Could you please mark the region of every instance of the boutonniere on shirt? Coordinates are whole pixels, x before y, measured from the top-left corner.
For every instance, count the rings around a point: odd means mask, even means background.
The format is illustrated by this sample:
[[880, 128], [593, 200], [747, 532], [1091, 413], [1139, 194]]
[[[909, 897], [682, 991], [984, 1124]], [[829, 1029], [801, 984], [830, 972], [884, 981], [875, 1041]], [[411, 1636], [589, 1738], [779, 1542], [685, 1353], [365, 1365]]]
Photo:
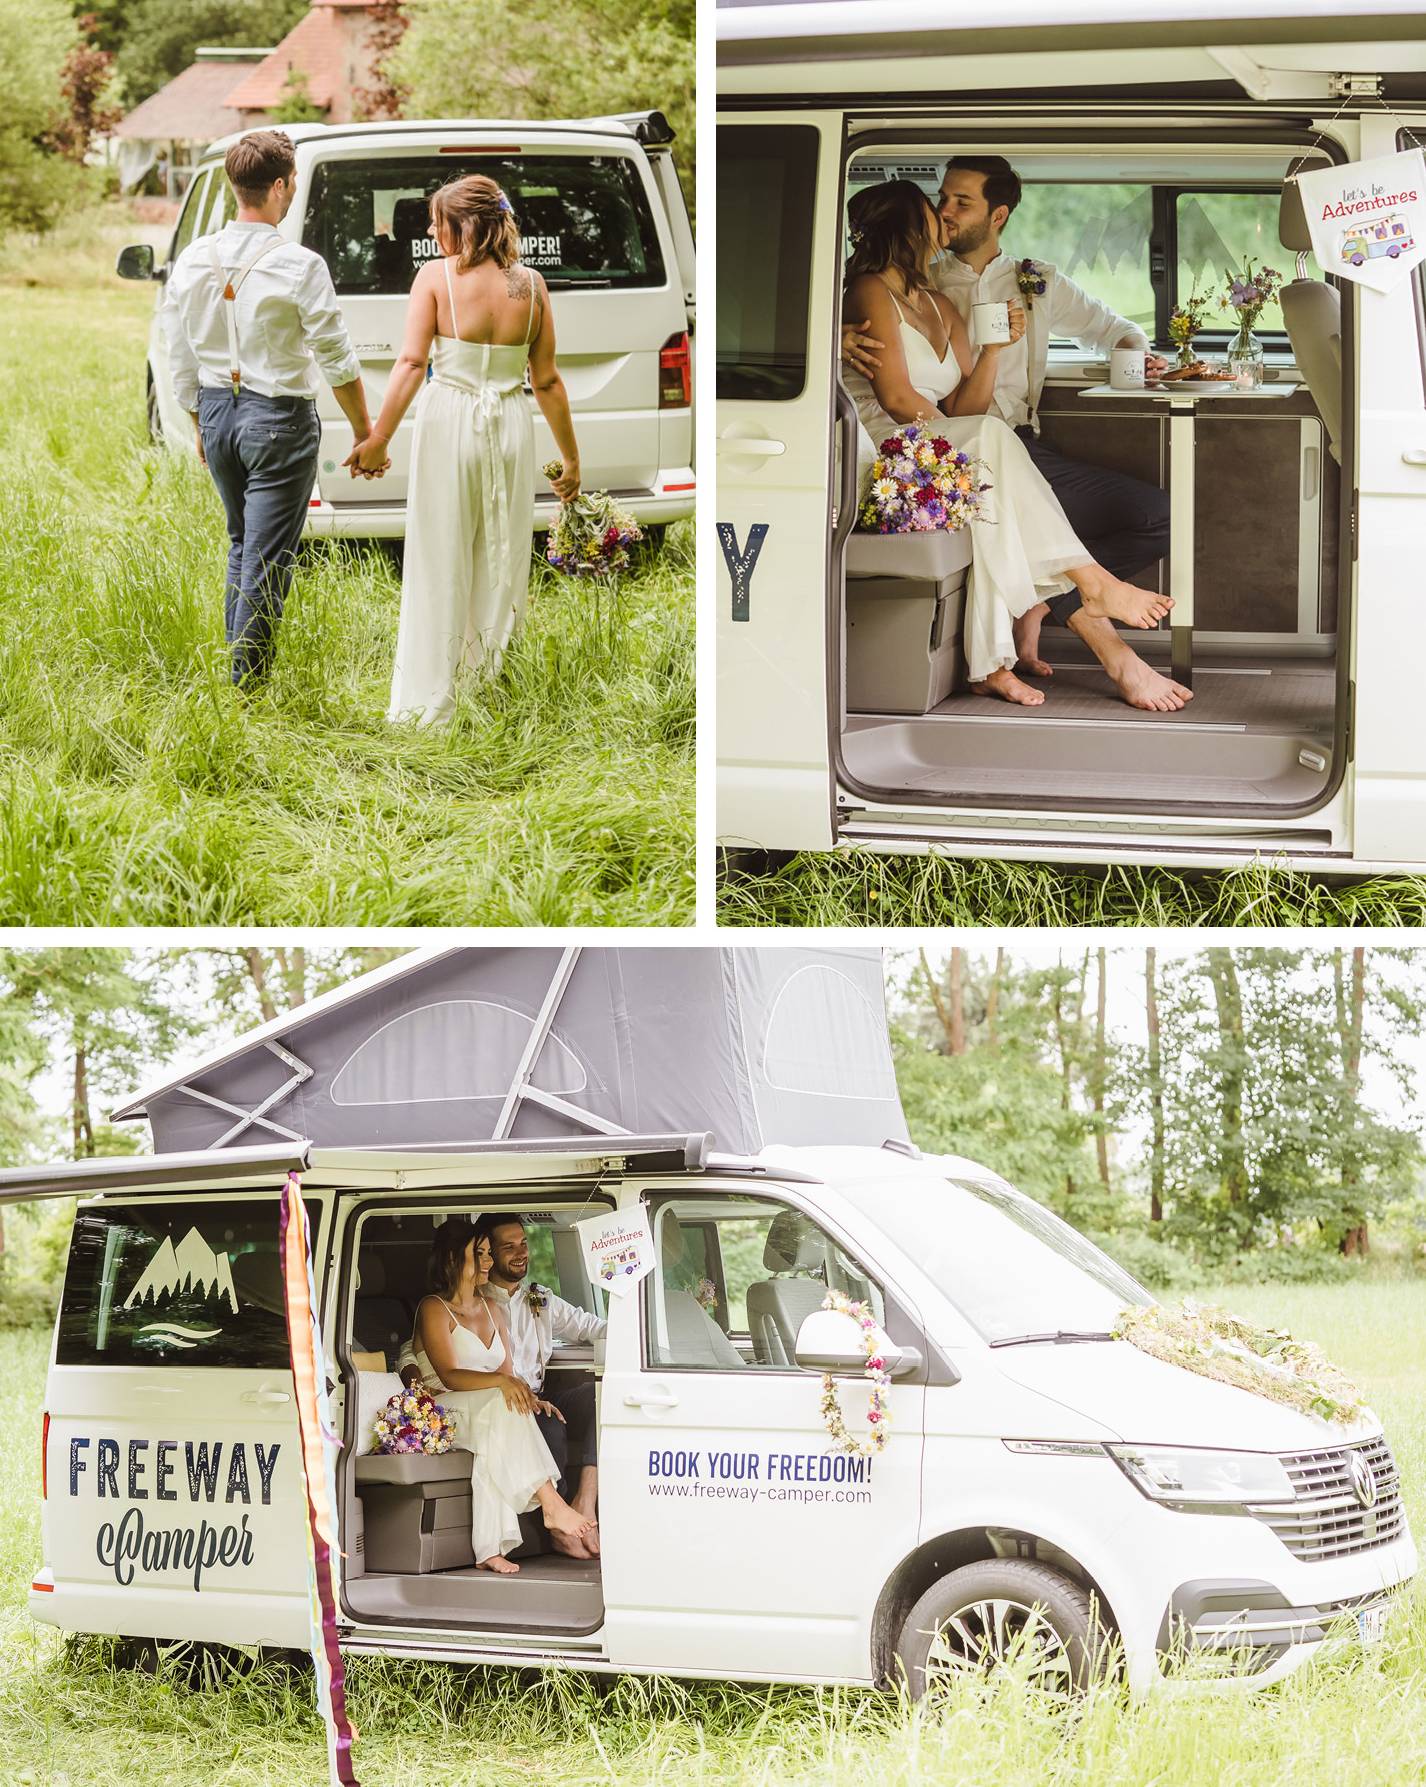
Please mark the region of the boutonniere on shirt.
[[547, 1305], [549, 1294], [545, 1288], [536, 1282], [532, 1282], [528, 1287], [526, 1293], [526, 1301], [531, 1313], [537, 1317], [541, 1314]]
[[1031, 259], [1025, 258], [1016, 267], [1016, 281], [1018, 289], [1024, 300], [1024, 304], [1027, 314], [1033, 307], [1034, 297], [1043, 296], [1047, 288], [1047, 281], [1044, 274]]
[[718, 1300], [716, 1286], [709, 1278], [703, 1277], [698, 1281], [693, 1294], [696, 1301], [708, 1315], [712, 1316], [717, 1308]]

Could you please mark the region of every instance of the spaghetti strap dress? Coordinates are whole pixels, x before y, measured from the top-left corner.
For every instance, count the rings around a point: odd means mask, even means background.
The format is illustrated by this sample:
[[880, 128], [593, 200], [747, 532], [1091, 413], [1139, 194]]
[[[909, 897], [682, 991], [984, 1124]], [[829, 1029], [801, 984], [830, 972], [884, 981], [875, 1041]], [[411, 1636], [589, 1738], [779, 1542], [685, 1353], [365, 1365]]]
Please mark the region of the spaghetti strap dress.
[[[1090, 562], [1091, 556], [1071, 528], [1061, 505], [1016, 434], [998, 417], [990, 415], [947, 416], [942, 412], [935, 417], [934, 432], [986, 465], [990, 489], [971, 528], [973, 558], [968, 580], [964, 636], [969, 680], [980, 683], [996, 668], [1013, 668], [1017, 659], [1012, 622], [1048, 596], [1066, 592], [1074, 586], [1063, 571]], [[949, 343], [939, 360], [927, 336], [907, 322], [894, 292], [910, 385], [935, 408], [961, 381], [960, 366]], [[845, 366], [842, 380], [855, 405], [866, 437], [861, 444], [860, 497], [864, 501], [870, 484], [871, 458], [901, 426], [881, 407], [871, 382]]]
[[[504, 345], [436, 335], [432, 345], [433, 372], [417, 399], [407, 506], [400, 623], [388, 719], [438, 723], [450, 718], [458, 670], [495, 667], [524, 615], [528, 592], [535, 486], [533, 419], [523, 388], [536, 309], [536, 283], [531, 276], [530, 309], [523, 343]], [[453, 329], [457, 327], [450, 259], [444, 265]]]
[[[497, 1554], [504, 1557], [523, 1542], [518, 1517], [537, 1508], [536, 1489], [558, 1477], [558, 1470], [534, 1417], [510, 1411], [499, 1387], [475, 1391], [446, 1390], [415, 1335], [412, 1347], [425, 1385], [456, 1420], [455, 1445], [472, 1451], [472, 1545], [477, 1564]], [[454, 1325], [451, 1338], [457, 1368], [474, 1372], [498, 1372], [504, 1367], [506, 1353], [497, 1328], [491, 1346], [459, 1322], [442, 1299]]]

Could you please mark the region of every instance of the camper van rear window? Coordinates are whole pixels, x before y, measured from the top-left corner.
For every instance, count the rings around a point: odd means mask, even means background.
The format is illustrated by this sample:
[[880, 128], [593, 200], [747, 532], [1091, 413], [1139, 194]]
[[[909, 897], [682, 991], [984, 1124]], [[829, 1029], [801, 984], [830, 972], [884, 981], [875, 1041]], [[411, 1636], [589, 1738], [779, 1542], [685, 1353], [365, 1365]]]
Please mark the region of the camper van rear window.
[[550, 288], [660, 288], [668, 282], [652, 211], [636, 165], [628, 156], [580, 156], [569, 154], [406, 155], [367, 159], [328, 159], [314, 166], [302, 241], [326, 259], [338, 294], [406, 295], [420, 266], [440, 253], [429, 233], [428, 197], [440, 186], [464, 175], [482, 173], [496, 179], [509, 196], [521, 229], [523, 261], [541, 272]]
[[278, 1206], [275, 1198], [218, 1203], [202, 1197], [181, 1203], [113, 1205], [79, 1210], [75, 1218], [58, 1327], [56, 1362], [61, 1365], [217, 1365], [263, 1369], [284, 1369], [289, 1361], [278, 1250]]

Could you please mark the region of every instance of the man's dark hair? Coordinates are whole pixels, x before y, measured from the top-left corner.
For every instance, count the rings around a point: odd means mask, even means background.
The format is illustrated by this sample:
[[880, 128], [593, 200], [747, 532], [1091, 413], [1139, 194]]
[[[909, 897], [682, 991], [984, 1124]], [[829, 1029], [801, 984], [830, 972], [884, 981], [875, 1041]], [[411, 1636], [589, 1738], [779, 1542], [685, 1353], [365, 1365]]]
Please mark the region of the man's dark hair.
[[228, 150], [224, 163], [225, 172], [239, 200], [244, 204], [256, 206], [265, 200], [274, 182], [289, 176], [295, 171], [295, 154], [291, 140], [283, 131], [265, 129], [247, 133]]
[[998, 156], [973, 157], [956, 156], [947, 163], [945, 173], [955, 169], [981, 173], [984, 177], [984, 194], [989, 210], [1004, 206], [1012, 216], [1023, 194], [1021, 179], [1006, 159]]
[[510, 1225], [519, 1225], [523, 1231], [526, 1226], [522, 1214], [511, 1212], [485, 1212], [478, 1217], [476, 1227], [478, 1231], [493, 1239], [493, 1232], [500, 1227]]

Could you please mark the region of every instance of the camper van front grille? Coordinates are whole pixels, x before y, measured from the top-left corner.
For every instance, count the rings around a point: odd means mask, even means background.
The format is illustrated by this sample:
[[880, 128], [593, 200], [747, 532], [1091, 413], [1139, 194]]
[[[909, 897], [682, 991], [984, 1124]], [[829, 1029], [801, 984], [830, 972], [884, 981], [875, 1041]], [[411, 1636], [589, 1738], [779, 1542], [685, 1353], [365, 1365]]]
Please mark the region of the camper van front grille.
[[[1295, 1502], [1254, 1506], [1249, 1511], [1275, 1532], [1294, 1556], [1303, 1561], [1323, 1561], [1387, 1545], [1399, 1538], [1405, 1527], [1398, 1472], [1384, 1436], [1359, 1445], [1283, 1456], [1282, 1460], [1297, 1493]], [[1355, 1453], [1366, 1468], [1363, 1485], [1372, 1505], [1363, 1507], [1352, 1460]]]

